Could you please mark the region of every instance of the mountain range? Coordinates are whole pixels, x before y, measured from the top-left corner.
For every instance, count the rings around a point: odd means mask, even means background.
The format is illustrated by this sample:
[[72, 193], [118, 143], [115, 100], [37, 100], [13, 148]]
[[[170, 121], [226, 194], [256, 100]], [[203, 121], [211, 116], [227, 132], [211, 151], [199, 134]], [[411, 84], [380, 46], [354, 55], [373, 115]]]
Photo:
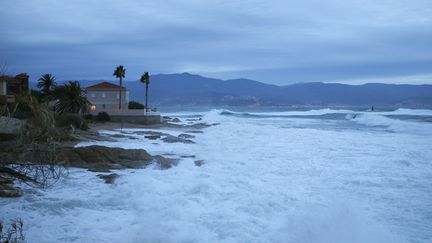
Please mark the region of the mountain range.
[[[273, 85], [247, 79], [220, 80], [187, 73], [180, 74], [159, 74], [151, 76], [149, 88], [149, 101], [152, 106], [387, 106], [417, 108], [432, 108], [432, 85], [419, 85], [370, 83], [361, 85], [351, 85], [336, 83], [324, 83], [318, 82], [300, 83], [282, 86]], [[146, 86], [138, 81], [124, 81], [124, 86], [130, 91], [130, 99], [143, 103]], [[100, 82], [101, 80], [81, 81], [81, 86], [85, 87]], [[118, 84], [117, 79], [111, 82]]]

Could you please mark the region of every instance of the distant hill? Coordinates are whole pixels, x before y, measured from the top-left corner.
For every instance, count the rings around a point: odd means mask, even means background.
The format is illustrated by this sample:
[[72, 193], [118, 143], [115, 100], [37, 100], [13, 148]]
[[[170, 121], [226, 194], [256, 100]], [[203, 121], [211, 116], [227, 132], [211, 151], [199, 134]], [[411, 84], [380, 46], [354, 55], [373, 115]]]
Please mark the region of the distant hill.
[[[312, 106], [390, 106], [420, 108], [432, 108], [432, 85], [403, 85], [372, 83], [361, 85], [350, 85], [334, 83], [301, 83], [284, 86], [271, 85], [252, 80], [244, 79], [223, 80], [204, 77], [187, 73], [180, 74], [160, 74], [151, 76], [149, 92], [149, 100], [153, 106], [175, 106], [179, 105], [198, 106], [279, 106], [289, 105]], [[130, 100], [144, 101], [145, 85], [136, 80], [123, 82], [130, 92]], [[80, 81], [84, 87], [100, 82], [100, 80], [94, 81]], [[117, 83], [119, 81], [111, 81]]]

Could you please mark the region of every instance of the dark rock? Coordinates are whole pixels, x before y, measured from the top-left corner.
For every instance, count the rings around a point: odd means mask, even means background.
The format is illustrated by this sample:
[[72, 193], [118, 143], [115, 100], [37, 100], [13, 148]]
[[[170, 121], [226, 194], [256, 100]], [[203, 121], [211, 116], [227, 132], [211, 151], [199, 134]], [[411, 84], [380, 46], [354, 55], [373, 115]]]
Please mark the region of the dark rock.
[[156, 138], [156, 136], [160, 137], [161, 136], [165, 136], [170, 135], [165, 133], [154, 131], [135, 131], [132, 133], [139, 135], [147, 135], [144, 137], [148, 138], [147, 137], [155, 136]]
[[178, 160], [173, 159], [169, 159], [159, 155], [154, 156], [154, 158], [157, 165], [162, 169], [168, 169], [172, 167], [172, 166], [176, 166], [178, 164]]
[[200, 121], [203, 119], [201, 118], [188, 118], [190, 119], [186, 119], [186, 121]]
[[[55, 151], [55, 157], [58, 163], [62, 164], [67, 167], [74, 167], [90, 169], [94, 171], [107, 171], [113, 169], [136, 168], [141, 168], [149, 165], [154, 158], [143, 149], [132, 149], [112, 148], [103, 146], [93, 145], [94, 146], [80, 147], [57, 147]], [[16, 147], [15, 150], [5, 151], [0, 152], [0, 163], [31, 162], [43, 155], [44, 151], [49, 151], [49, 149], [42, 149], [39, 151], [30, 151], [29, 149], [22, 146], [23, 147]]]
[[203, 131], [196, 130], [192, 130], [190, 131], [186, 131], [186, 133], [203, 133]]
[[170, 135], [165, 137], [161, 140], [167, 143], [180, 143], [191, 144], [195, 143], [194, 141], [187, 139], [177, 137]]
[[165, 153], [162, 155], [169, 156], [174, 156], [177, 154], [171, 153]]
[[115, 180], [120, 176], [117, 174], [113, 173], [111, 174], [98, 174], [97, 176], [102, 179], [105, 180], [105, 183], [110, 184], [114, 184]]
[[175, 123], [180, 122], [182, 121], [178, 118], [175, 118], [170, 121], [172, 122], [177, 122]]
[[186, 139], [195, 138], [195, 136], [193, 135], [183, 133], [177, 136], [180, 138]]
[[153, 140], [160, 139], [161, 136], [159, 135], [146, 135], [148, 136], [143, 136], [146, 138], [150, 140]]
[[193, 155], [182, 155], [179, 157], [184, 158], [194, 158], [197, 156]]
[[137, 139], [136, 137], [120, 134], [113, 134], [115, 135], [110, 135], [110, 137], [115, 138], [124, 138], [133, 139]]
[[89, 168], [88, 171], [94, 172], [107, 173], [111, 172], [111, 170], [106, 168]]
[[203, 165], [204, 164], [204, 160], [197, 160], [193, 162], [195, 163], [194, 164], [199, 167]]

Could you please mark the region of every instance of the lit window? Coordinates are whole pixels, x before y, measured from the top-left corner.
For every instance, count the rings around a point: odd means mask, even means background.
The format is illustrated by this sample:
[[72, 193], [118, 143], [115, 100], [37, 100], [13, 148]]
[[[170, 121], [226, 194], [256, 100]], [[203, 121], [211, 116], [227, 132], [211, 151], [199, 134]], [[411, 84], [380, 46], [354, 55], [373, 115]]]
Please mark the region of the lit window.
[[89, 108], [92, 110], [96, 110], [96, 106], [94, 105], [93, 105]]

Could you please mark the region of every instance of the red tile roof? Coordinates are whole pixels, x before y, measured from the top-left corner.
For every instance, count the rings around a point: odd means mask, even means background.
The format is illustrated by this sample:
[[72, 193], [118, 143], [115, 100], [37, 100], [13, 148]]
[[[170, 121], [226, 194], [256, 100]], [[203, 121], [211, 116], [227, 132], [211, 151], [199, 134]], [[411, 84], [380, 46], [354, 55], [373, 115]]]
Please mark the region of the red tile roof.
[[[109, 82], [104, 81], [104, 82], [99, 83], [91, 86], [86, 87], [85, 89], [88, 90], [119, 90], [120, 86]], [[124, 87], [122, 87], [122, 90], [126, 90], [126, 88]]]

